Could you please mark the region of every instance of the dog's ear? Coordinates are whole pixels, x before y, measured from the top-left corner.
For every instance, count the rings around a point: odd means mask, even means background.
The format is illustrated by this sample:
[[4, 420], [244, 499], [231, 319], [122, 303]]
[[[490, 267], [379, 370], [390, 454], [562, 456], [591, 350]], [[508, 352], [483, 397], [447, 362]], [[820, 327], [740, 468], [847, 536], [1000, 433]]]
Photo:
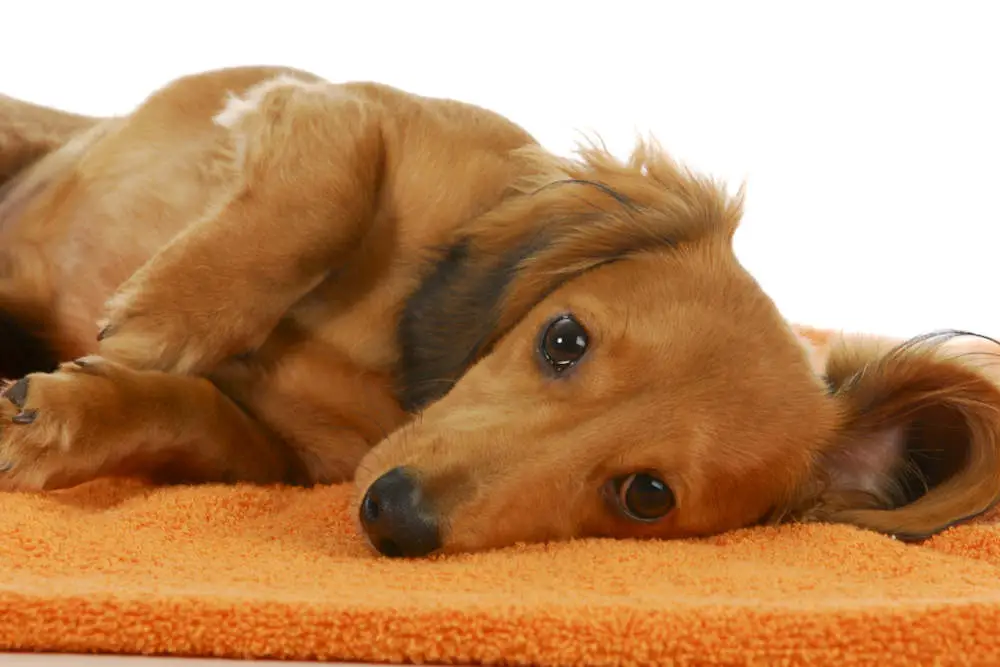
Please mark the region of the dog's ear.
[[682, 169], [652, 142], [641, 142], [626, 163], [597, 148], [580, 148], [580, 160], [560, 160], [538, 147], [526, 147], [516, 152], [524, 172], [503, 201], [464, 225], [462, 239], [429, 255], [426, 273], [404, 307], [399, 326], [402, 371], [399, 392], [404, 408], [413, 413], [445, 395], [465, 372], [550, 292], [572, 279], [598, 267], [642, 252], [671, 250], [693, 243], [714, 243], [731, 251], [729, 244], [742, 212], [742, 193], [732, 198], [720, 184]]
[[812, 484], [797, 514], [804, 519], [851, 524], [889, 534], [905, 540], [920, 540], [989, 510], [1000, 497], [1000, 344], [985, 338], [953, 333], [929, 335], [890, 347], [877, 340], [843, 339], [831, 345], [825, 369], [833, 400], [840, 401], [845, 419], [838, 435], [818, 455]]

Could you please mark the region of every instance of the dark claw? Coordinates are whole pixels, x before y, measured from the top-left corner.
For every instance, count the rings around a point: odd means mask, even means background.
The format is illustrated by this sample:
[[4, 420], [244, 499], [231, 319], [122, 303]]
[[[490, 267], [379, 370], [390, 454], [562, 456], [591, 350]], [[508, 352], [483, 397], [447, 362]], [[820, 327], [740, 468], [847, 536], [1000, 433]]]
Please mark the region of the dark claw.
[[23, 410], [10, 419], [13, 423], [25, 425], [26, 424], [31, 424], [37, 418], [38, 411], [34, 409]]
[[97, 341], [99, 342], [105, 339], [109, 335], [111, 334], [111, 325], [107, 325], [101, 329], [97, 335]]
[[0, 474], [8, 472], [14, 467], [13, 463], [5, 461], [0, 461]]
[[23, 407], [27, 397], [28, 389], [28, 378], [26, 377], [19, 380], [12, 385], [3, 393], [3, 397], [18, 407]]
[[77, 366], [82, 368], [87, 366], [88, 362], [83, 358], [78, 358], [73, 361], [73, 363]]

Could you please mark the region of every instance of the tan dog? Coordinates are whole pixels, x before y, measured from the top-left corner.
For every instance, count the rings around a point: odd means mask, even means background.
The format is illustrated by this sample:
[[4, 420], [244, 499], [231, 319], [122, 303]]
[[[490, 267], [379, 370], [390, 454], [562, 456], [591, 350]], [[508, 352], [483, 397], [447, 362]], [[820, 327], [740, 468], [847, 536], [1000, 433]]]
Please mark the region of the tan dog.
[[625, 164], [594, 147], [567, 161], [543, 151], [523, 129], [486, 110], [370, 84], [334, 85], [293, 69], [243, 68], [186, 77], [155, 93], [126, 118], [87, 119], [0, 97], [0, 373], [23, 378], [7, 389], [0, 413], [0, 485], [8, 489], [52, 489], [107, 475], [142, 475], [166, 482], [327, 483], [357, 478], [360, 523], [374, 547], [384, 554], [413, 556], [579, 536], [660, 537], [703, 535], [770, 520], [841, 520], [906, 537], [925, 536], [991, 507], [999, 493], [1000, 392], [973, 360], [932, 339], [895, 346], [794, 331], [734, 256], [731, 245], [742, 207], [718, 185], [676, 167], [655, 145], [641, 144]]

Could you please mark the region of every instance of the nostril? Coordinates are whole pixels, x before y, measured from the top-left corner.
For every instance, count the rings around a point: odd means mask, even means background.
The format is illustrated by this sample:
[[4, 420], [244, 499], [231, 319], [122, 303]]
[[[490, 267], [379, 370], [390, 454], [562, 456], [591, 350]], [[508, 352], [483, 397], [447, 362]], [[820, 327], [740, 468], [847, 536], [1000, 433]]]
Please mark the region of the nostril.
[[373, 522], [377, 520], [380, 512], [378, 502], [370, 490], [364, 496], [361, 507], [362, 519], [365, 523]]
[[391, 558], [398, 558], [404, 556], [404, 553], [397, 543], [389, 539], [385, 539], [380, 541], [377, 547], [378, 551], [385, 556]]

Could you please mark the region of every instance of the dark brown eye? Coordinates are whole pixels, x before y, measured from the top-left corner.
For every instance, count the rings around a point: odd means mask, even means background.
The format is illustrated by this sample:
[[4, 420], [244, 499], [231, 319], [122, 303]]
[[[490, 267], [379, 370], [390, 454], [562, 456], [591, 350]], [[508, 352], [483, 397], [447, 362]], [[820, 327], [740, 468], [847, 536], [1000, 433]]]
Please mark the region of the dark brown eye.
[[641, 522], [654, 522], [666, 516], [675, 506], [675, 497], [669, 486], [659, 478], [649, 473], [635, 473], [624, 477], [614, 480], [615, 500], [621, 512], [630, 519]]
[[554, 370], [558, 372], [562, 371], [579, 361], [586, 352], [589, 340], [589, 336], [581, 324], [573, 317], [569, 315], [563, 315], [551, 322], [543, 333], [540, 343], [540, 350], [543, 357]]

